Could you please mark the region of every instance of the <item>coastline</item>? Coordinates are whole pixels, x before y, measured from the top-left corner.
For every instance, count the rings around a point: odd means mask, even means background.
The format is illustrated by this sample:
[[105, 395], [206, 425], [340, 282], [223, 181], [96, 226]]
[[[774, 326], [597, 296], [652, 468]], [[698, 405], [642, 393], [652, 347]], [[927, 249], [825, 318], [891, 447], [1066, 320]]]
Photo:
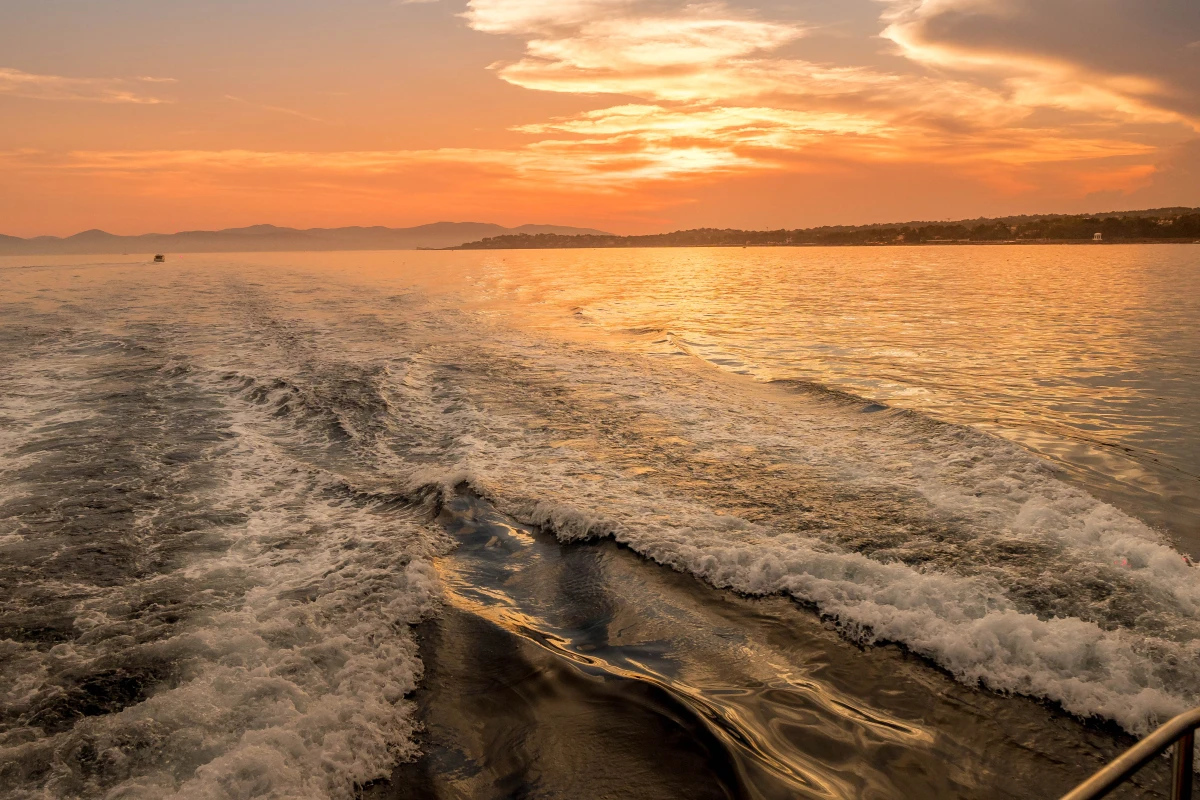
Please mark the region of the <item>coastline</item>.
[[1152, 244], [1200, 244], [1200, 240], [1189, 238], [1173, 239], [1124, 239], [1105, 241], [1060, 239], [991, 241], [943, 240], [915, 242], [849, 242], [845, 243], [817, 242], [789, 243], [748, 243], [744, 244], [722, 243], [653, 244], [643, 243], [624, 245], [620, 244], [555, 245], [535, 246], [501, 245], [482, 247], [474, 243], [441, 249], [442, 251], [529, 250], [644, 249], [719, 248], [733, 249], [758, 248], [813, 248], [882, 247], [971, 246], [1086, 245], [1090, 246]]
[[[253, 249], [194, 249], [174, 250], [167, 248], [159, 249], [169, 255], [210, 255], [312, 253], [345, 253], [394, 252], [398, 253], [506, 250], [617, 250], [658, 249], [817, 248], [896, 247], [952, 246], [1059, 245], [1083, 245], [1200, 244], [1200, 240], [1186, 239], [1150, 239], [1102, 241], [1080, 240], [951, 241], [848, 243], [751, 243], [747, 244], [709, 243], [603, 245], [594, 243], [585, 245], [507, 246], [480, 247], [470, 244], [441, 248], [422, 247], [410, 248], [363, 247], [347, 247], [335, 249], [285, 249], [275, 250]], [[53, 256], [64, 257], [102, 256], [141, 256], [152, 257], [155, 251], [55, 250], [22, 250], [0, 251], [0, 258], [15, 258]]]

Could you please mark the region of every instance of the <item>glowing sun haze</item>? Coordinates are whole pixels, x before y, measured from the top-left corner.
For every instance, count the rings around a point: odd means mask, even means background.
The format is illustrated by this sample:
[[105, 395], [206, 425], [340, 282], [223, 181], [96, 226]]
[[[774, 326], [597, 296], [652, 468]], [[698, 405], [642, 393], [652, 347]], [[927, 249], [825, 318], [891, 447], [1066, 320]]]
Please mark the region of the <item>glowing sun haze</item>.
[[1068, 212], [1200, 203], [1200, 4], [1194, 0], [826, 0], [691, 2], [668, 0], [205, 0], [5, 0], [0, 18], [0, 234], [65, 234], [97, 226], [120, 234], [271, 223], [294, 226], [413, 225], [441, 219], [576, 224], [627, 233], [706, 225], [767, 228], [1051, 211]]

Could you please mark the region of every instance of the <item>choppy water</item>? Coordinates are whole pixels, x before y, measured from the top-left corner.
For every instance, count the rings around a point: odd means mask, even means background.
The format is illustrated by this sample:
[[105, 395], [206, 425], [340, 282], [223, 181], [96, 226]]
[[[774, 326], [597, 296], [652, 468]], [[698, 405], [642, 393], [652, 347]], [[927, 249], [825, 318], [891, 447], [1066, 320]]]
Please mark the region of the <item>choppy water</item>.
[[[0, 783], [12, 797], [196, 797], [455, 796], [1054, 797], [1164, 717], [1200, 702], [1200, 585], [1183, 552], [1199, 550], [1200, 247], [1091, 248], [812, 249], [187, 256], [166, 264], [7, 261], [0, 270], [0, 669]], [[1162, 777], [1150, 772], [1137, 790], [1154, 794]]]

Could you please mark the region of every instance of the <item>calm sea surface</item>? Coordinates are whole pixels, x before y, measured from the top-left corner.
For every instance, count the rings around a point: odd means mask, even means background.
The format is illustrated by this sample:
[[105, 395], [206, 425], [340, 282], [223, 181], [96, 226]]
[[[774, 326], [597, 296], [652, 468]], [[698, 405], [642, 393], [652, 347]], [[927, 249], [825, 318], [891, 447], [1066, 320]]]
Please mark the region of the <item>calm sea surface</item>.
[[[1200, 703], [1200, 580], [1187, 554], [1200, 554], [1200, 247], [1110, 245], [177, 255], [156, 266], [128, 256], [0, 259], [0, 675], [0, 795], [7, 797], [644, 797], [1056, 797], [1165, 717]], [[1129, 796], [1161, 796], [1163, 770], [1150, 769]]]

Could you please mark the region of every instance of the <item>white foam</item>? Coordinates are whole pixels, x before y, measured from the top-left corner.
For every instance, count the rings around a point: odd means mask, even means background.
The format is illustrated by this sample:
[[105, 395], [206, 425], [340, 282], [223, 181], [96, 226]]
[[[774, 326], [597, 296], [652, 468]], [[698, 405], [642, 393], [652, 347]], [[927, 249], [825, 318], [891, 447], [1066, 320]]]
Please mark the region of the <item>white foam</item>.
[[[394, 509], [378, 514], [377, 504], [355, 498], [338, 477], [295, 461], [265, 431], [261, 413], [230, 406], [239, 418], [235, 447], [224, 455], [233, 473], [207, 500], [213, 511], [249, 511], [245, 522], [221, 532], [232, 540], [228, 549], [138, 584], [107, 592], [94, 589], [73, 609], [79, 639], [46, 652], [11, 642], [0, 643], [0, 661], [21, 679], [6, 686], [0, 702], [15, 713], [52, 691], [53, 676], [69, 668], [86, 674], [95, 663], [174, 664], [180, 673], [173, 684], [117, 713], [86, 718], [64, 732], [46, 738], [33, 731], [0, 747], [0, 762], [50, 764], [42, 790], [14, 793], [13, 797], [102, 795], [121, 798], [353, 797], [357, 785], [388, 776], [397, 762], [415, 756], [413, 708], [405, 698], [415, 687], [422, 671], [411, 627], [435, 607], [439, 589], [430, 560], [445, 547], [418, 516]], [[173, 635], [139, 644], [151, 623], [129, 618], [129, 604], [155, 593], [168, 596], [186, 618]], [[79, 761], [81, 748], [95, 753], [101, 767]]]
[[[546, 526], [565, 540], [608, 534], [653, 560], [747, 594], [787, 593], [835, 619], [847, 634], [865, 641], [894, 640], [929, 658], [966, 682], [1053, 700], [1078, 716], [1103, 716], [1138, 734], [1200, 700], [1200, 591], [1194, 570], [1156, 531], [1060, 479], [1053, 467], [1012, 444], [969, 429], [930, 422], [914, 414], [864, 414], [840, 401], [771, 391], [739, 397], [727, 384], [606, 354], [544, 345], [524, 361], [541, 373], [524, 385], [473, 380], [469, 365], [461, 370], [474, 402], [443, 417], [443, 425], [457, 428], [455, 466], [440, 479], [446, 487], [468, 475], [478, 490], [523, 522]], [[721, 508], [746, 480], [745, 491], [788, 491], [787, 470], [859, 493], [897, 498], [907, 517], [892, 523], [902, 544], [871, 558], [838, 546], [838, 532], [818, 527], [802, 536], [785, 516], [750, 522]], [[683, 484], [631, 468], [666, 451], [693, 461]], [[571, 410], [551, 419], [536, 394], [541, 386], [566, 387]], [[948, 554], [921, 567], [899, 562], [912, 548], [934, 542]], [[1067, 591], [1067, 617], [1022, 593]], [[937, 542], [905, 527], [924, 520], [961, 538]], [[744, 471], [720, 471], [724, 485], [704, 477], [709, 465], [745, 460]], [[480, 361], [505, 353], [494, 332]], [[1117, 603], [1087, 596], [1098, 585], [1109, 585]], [[784, 473], [753, 472], [755, 463], [783, 463]], [[439, 479], [427, 466], [410, 474], [419, 482]], [[648, 424], [655, 429], [647, 436], [617, 426]], [[995, 546], [1004, 558], [976, 551], [981, 542]], [[608, 441], [609, 431], [620, 431], [621, 444]], [[702, 493], [720, 487], [721, 497]]]
[[[1137, 734], [1177, 710], [1200, 703], [1200, 591], [1194, 570], [1157, 532], [1063, 480], [1052, 466], [1014, 445], [968, 428], [937, 423], [909, 413], [861, 414], [857, 406], [836, 398], [759, 387], [596, 347], [537, 339], [455, 311], [440, 314], [435, 299], [430, 329], [409, 330], [378, 350], [355, 338], [357, 356], [385, 361], [402, 352], [404, 366], [383, 373], [380, 391], [388, 395], [396, 446], [378, 443], [376, 466], [400, 485], [440, 484], [445, 490], [465, 479], [520, 521], [547, 526], [565, 540], [594, 535], [610, 535], [648, 557], [713, 583], [751, 594], [787, 593], [835, 619], [851, 637], [899, 641], [968, 682], [1053, 700], [1077, 715], [1109, 717]], [[867, 555], [846, 547], [864, 536]], [[812, 518], [798, 516], [808, 500]]]
[[770, 532], [735, 518], [714, 518], [696, 510], [687, 518], [677, 504], [657, 504], [658, 515], [679, 520], [672, 525], [614, 519], [611, 501], [602, 508], [582, 507], [578, 497], [570, 504], [520, 501], [484, 485], [483, 489], [525, 522], [547, 526], [565, 540], [608, 534], [648, 557], [716, 585], [755, 595], [786, 593], [836, 619], [847, 634], [861, 641], [894, 640], [933, 660], [966, 682], [1053, 700], [1075, 715], [1111, 718], [1133, 733], [1145, 733], [1157, 723], [1200, 702], [1200, 644], [1145, 637], [1134, 631], [1104, 631], [1097, 624], [1076, 619], [1043, 619], [1016, 610], [995, 581], [917, 570], [898, 563], [884, 564], [858, 554], [841, 552], [813, 540]]
[[[23, 492], [18, 472], [36, 462], [38, 453], [28, 445], [40, 438], [52, 435], [57, 426], [89, 420], [95, 415], [90, 410], [66, 404], [61, 393], [64, 369], [69, 370], [69, 365], [54, 363], [47, 364], [44, 355], [36, 359], [23, 354], [5, 365], [3, 383], [0, 387], [0, 506]], [[0, 530], [0, 540], [17, 534]]]

